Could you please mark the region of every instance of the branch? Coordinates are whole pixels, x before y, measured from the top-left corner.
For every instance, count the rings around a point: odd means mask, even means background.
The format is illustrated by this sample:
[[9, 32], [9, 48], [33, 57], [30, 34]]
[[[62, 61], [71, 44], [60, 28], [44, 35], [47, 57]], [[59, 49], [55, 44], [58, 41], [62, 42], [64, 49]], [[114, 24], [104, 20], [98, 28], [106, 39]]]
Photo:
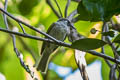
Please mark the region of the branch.
[[[58, 43], [59, 43], [59, 41], [57, 40], [51, 36], [47, 34], [44, 32], [43, 32], [32, 26], [16, 18], [12, 15], [7, 12], [1, 8], [0, 7], [0, 11], [1, 11], [5, 14], [13, 19], [18, 22], [23, 24], [29, 28], [41, 34], [42, 34], [52, 40]], [[60, 43], [61, 42], [62, 42], [61, 40]]]
[[[34, 78], [34, 72], [33, 72], [29, 69], [28, 65], [25, 64], [23, 60], [23, 55], [17, 50], [16, 45], [16, 40], [15, 35], [11, 34], [11, 36], [13, 40], [13, 44], [14, 50], [16, 54], [20, 61], [22, 67], [30, 74], [32, 78], [36, 79], [38, 78]], [[4, 21], [5, 25], [7, 30], [9, 30], [7, 19], [6, 15], [4, 14], [3, 13]], [[8, 0], [5, 0], [4, 11], [7, 12], [7, 6]]]
[[20, 26], [24, 34], [26, 34], [26, 33], [21, 23], [18, 23]]
[[63, 18], [62, 12], [58, 3], [56, 0], [54, 0], [57, 6], [61, 16], [60, 18]]
[[64, 14], [66, 19], [67, 16], [68, 8], [70, 4], [71, 0], [67, 0], [67, 3], [65, 9], [65, 13]]
[[[87, 65], [85, 58], [86, 52], [78, 50], [75, 50], [75, 55], [74, 53], [75, 57], [76, 63], [77, 64], [80, 71], [81, 75], [83, 79], [84, 80], [89, 80], [88, 74], [86, 69]], [[84, 38], [86, 37], [81, 37], [83, 36], [79, 34], [76, 30], [76, 29], [71, 28], [70, 31], [69, 39], [72, 43], [73, 42], [80, 39]]]
[[[19, 22], [27, 26], [28, 27], [42, 34], [44, 34], [48, 37], [49, 36], [49, 38], [51, 39], [50, 37], [52, 36], [50, 36], [47, 34], [38, 30], [39, 30], [30, 25], [14, 17], [15, 17], [8, 13], [9, 13], [3, 10], [1, 7], [0, 10], [1, 11], [16, 21]], [[32, 37], [28, 35], [23, 35], [23, 34], [21, 34], [11, 31], [10, 30], [0, 29], [0, 31], [7, 32], [7, 33], [15, 34], [20, 36], [23, 36], [23, 37], [28, 37], [28, 38], [31, 37], [32, 39], [36, 39], [36, 40], [48, 41], [48, 42], [55, 43], [53, 41], [50, 40], [47, 40], [46, 39], [45, 40], [40, 38], [37, 38], [32, 36]], [[95, 51], [86, 51], [94, 55], [102, 57], [117, 63], [120, 63], [120, 60], [117, 59], [114, 59], [111, 57], [104, 54], [102, 54]], [[56, 43], [55, 44], [57, 43], [60, 44], [61, 46], [70, 47], [71, 48], [71, 46], [69, 44], [67, 44], [61, 41], [57, 40], [56, 39], [52, 37], [52, 39], [55, 39], [55, 41]], [[56, 41], [57, 41], [57, 42]]]
[[67, 18], [68, 20], [72, 22], [73, 17], [77, 14], [77, 10], [75, 10], [72, 12], [71, 13]]
[[[117, 51], [116, 50], [116, 45], [115, 47], [114, 43], [111, 42], [109, 36], [106, 36], [106, 39], [108, 43], [112, 49], [115, 57], [115, 59], [119, 59], [120, 61], [120, 56], [119, 56]], [[106, 32], [110, 31], [109, 30], [108, 27], [108, 23], [104, 23], [105, 29], [106, 27]]]
[[37, 61], [37, 60], [39, 56], [40, 55], [38, 55], [33, 51], [34, 50], [30, 48], [24, 41], [21, 37], [18, 37], [19, 41], [23, 44], [22, 45], [24, 48], [26, 50], [30, 53], [35, 61]]
[[[106, 58], [105, 60], [106, 62], [111, 69], [112, 65]], [[106, 32], [104, 24], [105, 26], [105, 24], [104, 22], [102, 29], [102, 33], [105, 32]], [[101, 49], [101, 51], [104, 55], [105, 54], [104, 45]], [[102, 39], [104, 42], [106, 37], [102, 35], [101, 39]]]
[[75, 22], [79, 21], [79, 14], [78, 16], [72, 19], [71, 22], [73, 23], [77, 23]]
[[109, 79], [112, 80], [118, 80], [116, 75], [116, 71], [117, 65], [115, 64], [114, 63], [111, 67], [109, 75]]
[[62, 18], [61, 17], [59, 14], [54, 8], [50, 0], [46, 0], [47, 4], [51, 7], [52, 11], [55, 13], [58, 18]]
[[8, 33], [17, 35], [23, 37], [37, 40], [41, 41], [45, 41], [48, 42], [62, 46], [68, 47], [72, 46], [70, 44], [62, 42], [58, 43], [55, 42], [49, 39], [39, 38], [41, 37], [33, 36], [28, 34], [24, 34], [19, 32], [16, 32], [4, 29], [0, 28], [0, 32], [1, 31]]
[[[57, 44], [61, 46], [72, 48], [70, 44], [62, 42], [63, 43], [56, 43], [53, 41], [48, 39], [44, 39], [36, 36], [32, 36], [27, 34], [24, 34], [12, 31], [0, 28], [0, 31], [8, 33], [17, 35], [23, 37], [32, 39], [42, 41], [51, 42], [49, 43]], [[113, 62], [118, 63], [120, 64], [120, 60], [116, 59], [113, 58], [109, 56], [95, 51], [91, 50], [87, 51], [85, 51], [93, 55], [95, 55], [103, 58], [106, 59], [113, 61]]]
[[120, 64], [120, 60], [116, 59], [113, 58], [102, 53], [101, 53], [91, 50], [87, 51], [85, 51], [93, 55], [101, 57], [105, 59], [107, 59], [119, 64]]

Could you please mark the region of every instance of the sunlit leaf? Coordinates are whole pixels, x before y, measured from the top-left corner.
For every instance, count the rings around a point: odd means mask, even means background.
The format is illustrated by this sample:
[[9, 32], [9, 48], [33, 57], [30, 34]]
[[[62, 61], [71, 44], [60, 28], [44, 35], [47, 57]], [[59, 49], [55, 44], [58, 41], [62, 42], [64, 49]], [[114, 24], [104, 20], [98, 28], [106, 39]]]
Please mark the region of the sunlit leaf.
[[97, 58], [98, 57], [91, 54], [87, 53], [85, 56], [85, 57], [87, 64], [92, 64], [90, 63], [94, 62]]
[[52, 60], [55, 64], [66, 67], [72, 67], [74, 69], [78, 68], [77, 67], [74, 56], [74, 51], [71, 49], [68, 50], [64, 53], [57, 52], [57, 53], [54, 57], [53, 59], [52, 57]]
[[72, 43], [72, 48], [73, 48], [85, 51], [87, 50], [91, 50], [99, 48], [105, 45], [107, 43], [103, 41], [98, 39], [90, 38], [83, 38], [85, 39], [81, 39], [76, 41]]
[[109, 80], [109, 76], [110, 68], [109, 67], [103, 59], [102, 62], [102, 75], [101, 73], [103, 80]]
[[2, 14], [0, 14], [0, 27], [2, 28], [6, 27], [5, 26]]
[[46, 80], [56, 80], [57, 79], [58, 80], [62, 80], [62, 78], [60, 78], [58, 74], [52, 70], [49, 70], [47, 76], [46, 75]]

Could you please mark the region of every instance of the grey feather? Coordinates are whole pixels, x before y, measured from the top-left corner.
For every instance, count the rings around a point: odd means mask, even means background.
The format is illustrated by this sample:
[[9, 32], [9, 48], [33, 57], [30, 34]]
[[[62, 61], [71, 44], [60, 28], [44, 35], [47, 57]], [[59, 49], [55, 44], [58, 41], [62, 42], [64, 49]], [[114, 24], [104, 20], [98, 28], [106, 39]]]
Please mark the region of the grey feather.
[[[63, 20], [58, 21], [52, 24], [48, 30], [47, 33], [58, 40], [64, 41], [66, 38], [66, 37], [70, 32], [70, 26], [68, 26], [68, 21], [63, 19]], [[45, 42], [43, 42], [43, 45], [41, 51], [41, 55], [42, 55], [38, 65], [37, 68], [37, 70], [41, 70], [39, 71], [46, 73], [48, 67], [50, 55], [60, 46], [51, 43]]]

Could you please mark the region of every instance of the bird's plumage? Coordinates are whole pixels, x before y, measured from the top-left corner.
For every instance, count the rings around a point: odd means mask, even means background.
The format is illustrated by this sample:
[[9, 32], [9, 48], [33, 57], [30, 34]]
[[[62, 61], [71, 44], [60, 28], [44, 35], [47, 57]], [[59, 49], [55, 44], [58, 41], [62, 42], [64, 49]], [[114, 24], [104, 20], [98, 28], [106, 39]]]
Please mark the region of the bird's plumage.
[[[52, 24], [49, 28], [47, 32], [47, 34], [48, 34], [53, 37], [57, 39], [58, 40], [64, 41], [65, 40], [67, 35], [69, 34], [69, 29], [70, 31], [69, 27], [70, 28], [68, 25], [68, 22], [63, 20], [59, 20], [61, 21], [58, 21]], [[41, 55], [42, 55], [38, 65], [37, 68], [37, 70], [41, 70], [39, 71], [46, 73], [49, 61], [49, 58], [51, 54], [52, 53], [60, 46], [47, 42], [43, 42], [42, 48], [41, 51]], [[45, 38], [47, 38], [46, 36]]]

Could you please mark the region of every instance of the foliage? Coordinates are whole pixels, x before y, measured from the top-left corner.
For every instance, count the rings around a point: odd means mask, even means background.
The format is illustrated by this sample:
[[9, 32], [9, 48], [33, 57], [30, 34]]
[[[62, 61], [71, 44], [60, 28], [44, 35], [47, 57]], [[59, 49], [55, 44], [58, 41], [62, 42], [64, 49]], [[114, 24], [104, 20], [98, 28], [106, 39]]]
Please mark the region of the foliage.
[[84, 20], [97, 21], [102, 21], [100, 20], [105, 21], [111, 20], [110, 19], [113, 15], [118, 14], [120, 13], [120, 9], [119, 11], [120, 7], [120, 3], [119, 0], [113, 0], [115, 1], [111, 0], [82, 0], [82, 2], [80, 2], [78, 8], [78, 12], [80, 15], [80, 20]]
[[[105, 53], [110, 56], [114, 56], [111, 49], [107, 44], [105, 41], [101, 40], [100, 41], [101, 35], [107, 36], [114, 37], [113, 43], [115, 43], [119, 44], [120, 42], [120, 34], [115, 30], [111, 29], [110, 31], [102, 33], [96, 31], [95, 34], [91, 34], [90, 32], [92, 28], [94, 28], [101, 31], [101, 30], [103, 23], [96, 21], [109, 21], [113, 15], [116, 15], [120, 13], [120, 1], [118, 0], [83, 0], [80, 2], [74, 2], [74, 0], [72, 0], [71, 4], [69, 8], [69, 13], [76, 9], [78, 9], [77, 10], [79, 14], [78, 16], [79, 22], [75, 23], [75, 27], [78, 31], [81, 34], [90, 38], [81, 39], [76, 41], [72, 43], [72, 48], [76, 48], [83, 51], [97, 49], [96, 51], [100, 52], [99, 48], [104, 46], [105, 44]], [[48, 27], [54, 22], [58, 20], [56, 16], [52, 11], [48, 5], [46, 4], [45, 0], [31, 0], [33, 1], [25, 0], [9, 0], [8, 7], [8, 12], [27, 23], [31, 24], [37, 28], [43, 31], [47, 31]], [[0, 33], [0, 72], [2, 72], [5, 76], [7, 80], [13, 80], [13, 76], [15, 80], [28, 80], [26, 77], [30, 76], [26, 74], [24, 70], [21, 66], [18, 59], [17, 59], [15, 54], [13, 51], [13, 47], [12, 41], [9, 35], [5, 33], [1, 32]], [[29, 64], [34, 66], [35, 61], [32, 57], [28, 56], [28, 54], [33, 53], [35, 54], [35, 58], [39, 58], [40, 49], [42, 44], [41, 42], [35, 40], [17, 37], [17, 47], [24, 56], [25, 61], [31, 62], [29, 60], [25, 60], [29, 57], [32, 61], [33, 62]], [[58, 50], [51, 60], [54, 63], [60, 66], [68, 67], [72, 67], [73, 71], [77, 69], [77, 66], [75, 62], [74, 55], [74, 51], [73, 49], [69, 49], [65, 47], [62, 47], [62, 48]], [[109, 76], [109, 68], [104, 61], [95, 56], [88, 54], [86, 56], [87, 63], [89, 64], [99, 59], [102, 63], [102, 74], [103, 80], [108, 80], [108, 77], [105, 76]], [[59, 76], [55, 71], [49, 70], [47, 77], [50, 80], [56, 79], [63, 80]], [[8, 18], [9, 25], [10, 29], [15, 28], [13, 27], [18, 27], [20, 33], [22, 31], [16, 22]], [[43, 37], [43, 36], [23, 26], [24, 27], [26, 32], [30, 34], [38, 36]], [[65, 5], [67, 0], [62, 1], [58, 0], [58, 2], [61, 8], [63, 14], [65, 8], [66, 7], [62, 5]], [[2, 14], [0, 11], [0, 27], [5, 28], [5, 26]], [[40, 77], [41, 80], [42, 80], [43, 75], [42, 77], [41, 74], [37, 73]], [[4, 3], [4, 1], [0, 0], [0, 4]], [[26, 49], [25, 45], [29, 46]], [[69, 42], [70, 43], [67, 39], [65, 42]], [[23, 41], [24, 42], [27, 44], [21, 45], [24, 44]], [[57, 9], [56, 5], [54, 7]], [[117, 32], [117, 35], [114, 33]], [[116, 51], [119, 51], [119, 47], [118, 50]], [[54, 1], [53, 4], [55, 4]], [[31, 50], [30, 52], [28, 51]], [[1, 9], [1, 5], [0, 6]]]
[[[83, 38], [85, 39], [81, 39], [76, 41], [72, 43], [72, 48], [78, 49], [83, 51], [96, 49], [101, 47], [105, 45], [107, 43], [103, 41], [98, 39], [88, 38]], [[90, 45], [95, 45], [93, 46]]]

